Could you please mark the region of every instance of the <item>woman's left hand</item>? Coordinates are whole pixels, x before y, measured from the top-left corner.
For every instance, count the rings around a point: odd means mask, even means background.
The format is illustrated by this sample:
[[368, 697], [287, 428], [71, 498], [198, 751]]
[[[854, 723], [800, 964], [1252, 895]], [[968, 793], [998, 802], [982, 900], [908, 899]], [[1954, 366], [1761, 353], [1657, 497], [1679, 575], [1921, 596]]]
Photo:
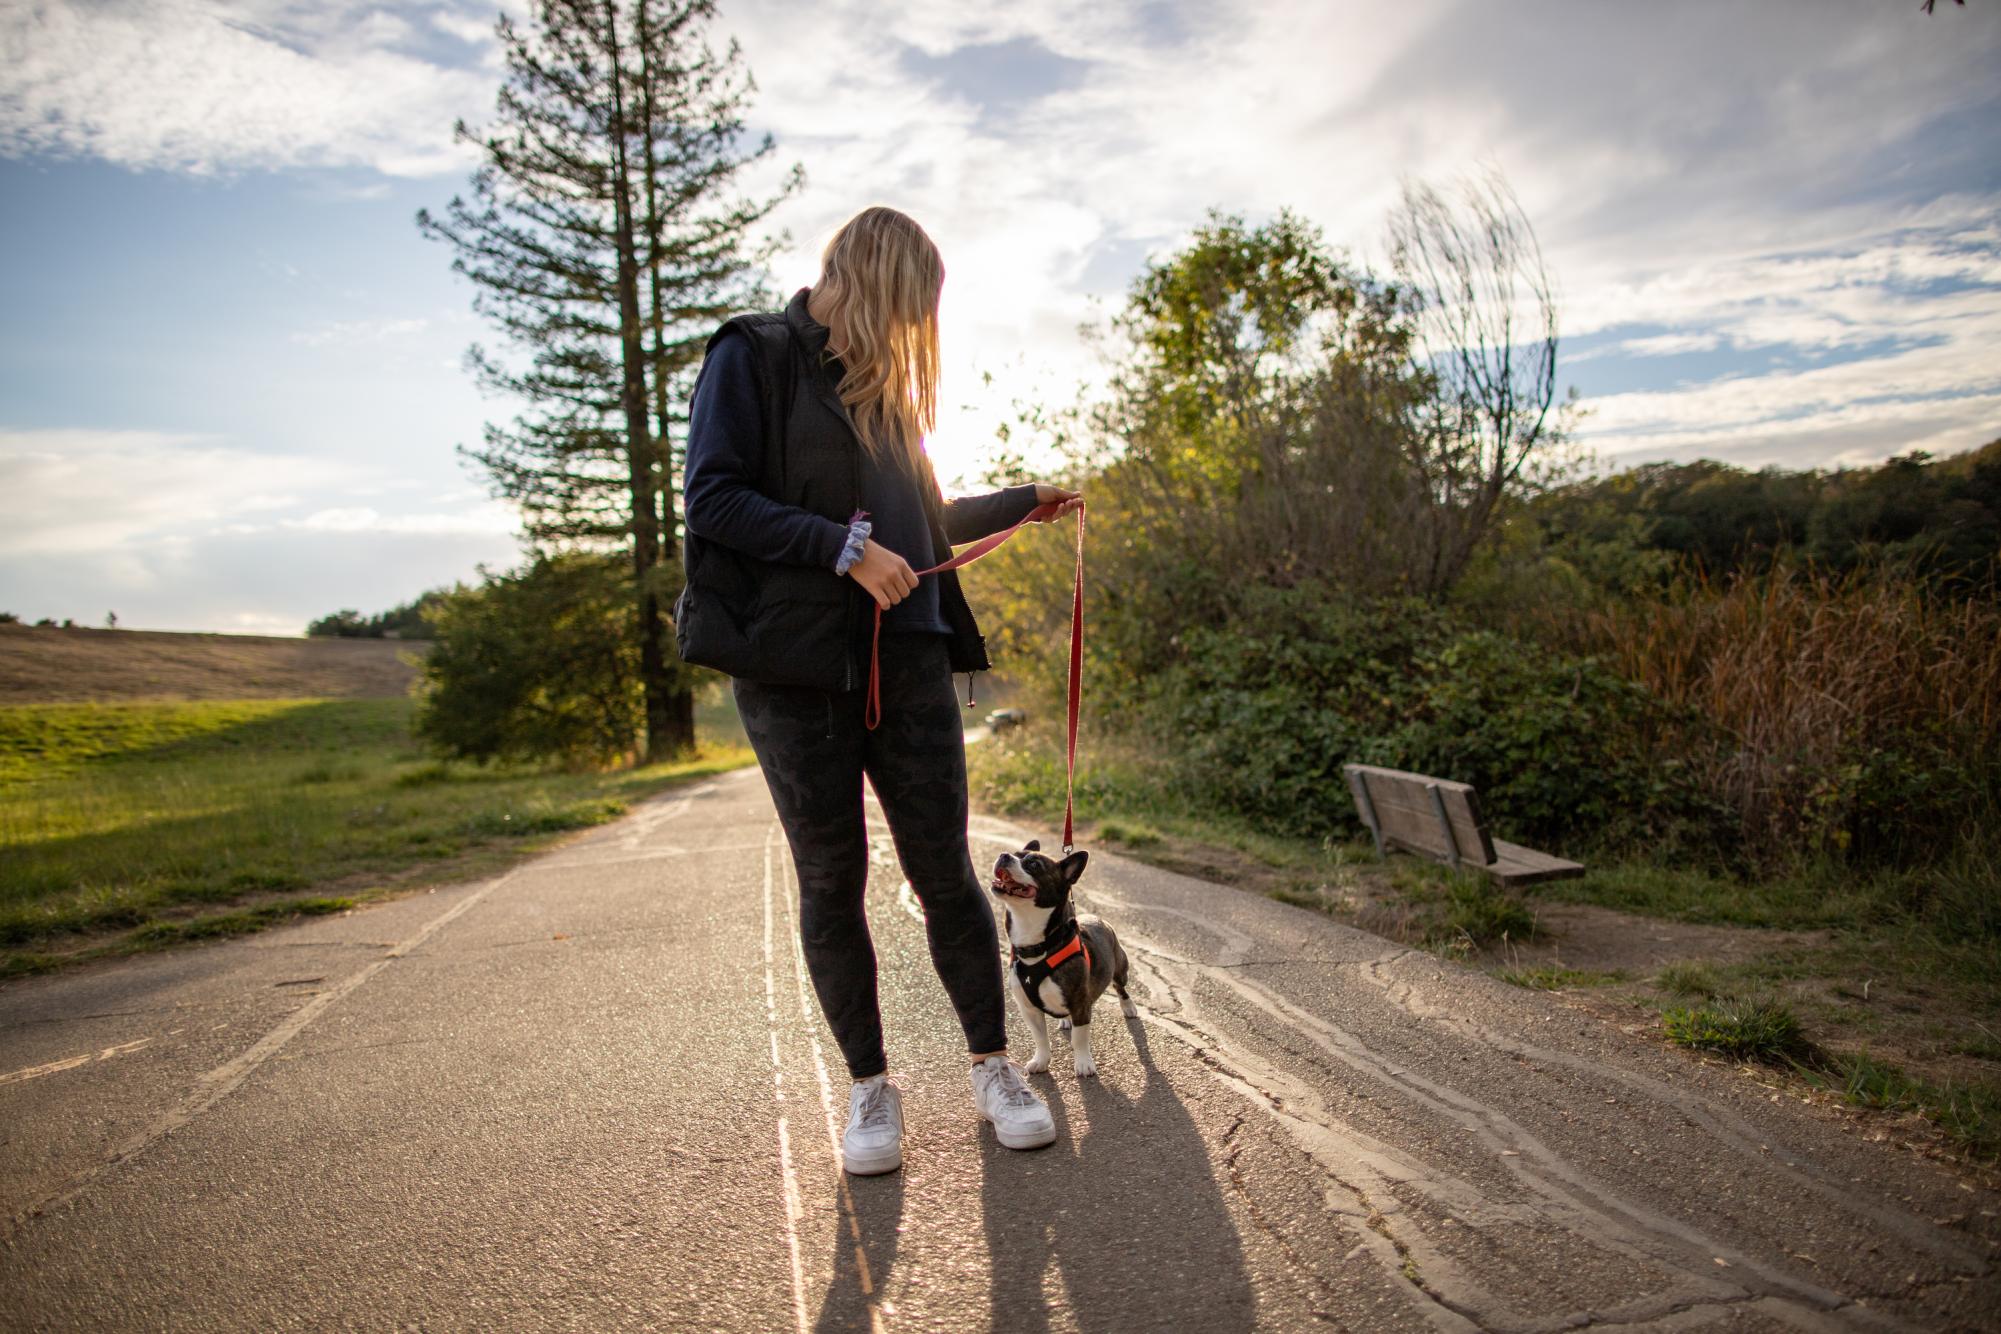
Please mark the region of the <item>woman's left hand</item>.
[[1036, 499], [1039, 506], [1060, 501], [1060, 507], [1045, 521], [1052, 522], [1082, 507], [1084, 502], [1079, 492], [1062, 488], [1046, 483], [1036, 483]]

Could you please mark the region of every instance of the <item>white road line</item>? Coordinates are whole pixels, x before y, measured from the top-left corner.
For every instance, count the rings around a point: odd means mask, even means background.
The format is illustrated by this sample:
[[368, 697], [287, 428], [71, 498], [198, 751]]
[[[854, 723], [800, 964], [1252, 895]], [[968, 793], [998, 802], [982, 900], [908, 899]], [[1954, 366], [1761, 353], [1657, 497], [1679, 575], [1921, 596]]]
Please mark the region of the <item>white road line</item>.
[[107, 1059], [145, 1047], [155, 1040], [152, 1036], [130, 1042], [40, 1065], [21, 1069], [0, 1075], [0, 1086], [34, 1079], [76, 1068], [92, 1062]]
[[867, 1299], [872, 1332], [884, 1329], [883, 1317], [878, 1305], [872, 1272], [866, 1252], [846, 1171], [842, 1163], [840, 1140], [842, 1131], [836, 1117], [831, 1080], [819, 1035], [820, 1022], [808, 998], [802, 936], [791, 902], [797, 894], [788, 898], [788, 928], [793, 939], [795, 980], [802, 1023], [809, 1038], [828, 1135], [841, 1206], [849, 1225], [860, 1288]]
[[378, 958], [312, 998], [244, 1052], [200, 1077], [194, 1090], [141, 1131], [115, 1146], [98, 1162], [80, 1172], [55, 1191], [23, 1207], [9, 1218], [0, 1240], [10, 1237], [32, 1219], [74, 1198], [111, 1167], [139, 1155], [163, 1137], [183, 1127], [227, 1097], [255, 1071], [321, 1015], [393, 962], [407, 955], [439, 930], [517, 874], [511, 871], [473, 891]]
[[[142, 1130], [114, 1146], [99, 1161], [71, 1177], [65, 1184], [19, 1209], [0, 1228], [0, 1242], [6, 1241], [33, 1219], [75, 1198], [107, 1170], [144, 1152], [162, 1138], [189, 1124], [235, 1091], [253, 1073], [318, 1018], [397, 959], [401, 959], [498, 888], [537, 865], [529, 861], [470, 892], [404, 940], [390, 945], [386, 953], [315, 996], [240, 1055], [200, 1076], [193, 1090]], [[640, 823], [644, 833], [686, 812], [692, 798], [716, 790], [714, 782], [694, 789], [661, 810], [646, 812]], [[621, 839], [628, 846], [635, 840]]]
[[775, 1099], [779, 1109], [777, 1131], [786, 1217], [786, 1235], [790, 1259], [793, 1303], [798, 1331], [807, 1334], [809, 1327], [803, 1270], [799, 1245], [798, 1224], [803, 1215], [803, 1206], [791, 1152], [788, 1123], [784, 1110], [785, 1098], [778, 1040], [779, 1027], [775, 990], [773, 943], [773, 907], [774, 863], [771, 838], [778, 828], [775, 823], [767, 832], [763, 846], [763, 947], [764, 981]]

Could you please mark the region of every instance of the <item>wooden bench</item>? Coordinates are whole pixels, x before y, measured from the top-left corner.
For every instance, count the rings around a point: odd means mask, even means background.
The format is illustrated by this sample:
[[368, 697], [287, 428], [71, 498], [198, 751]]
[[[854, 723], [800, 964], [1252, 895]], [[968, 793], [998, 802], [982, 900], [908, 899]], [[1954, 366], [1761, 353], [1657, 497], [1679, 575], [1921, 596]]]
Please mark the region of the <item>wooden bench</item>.
[[1371, 831], [1379, 856], [1390, 846], [1454, 865], [1482, 870], [1506, 888], [1583, 875], [1584, 866], [1491, 837], [1473, 787], [1467, 784], [1353, 762], [1343, 766], [1360, 818]]

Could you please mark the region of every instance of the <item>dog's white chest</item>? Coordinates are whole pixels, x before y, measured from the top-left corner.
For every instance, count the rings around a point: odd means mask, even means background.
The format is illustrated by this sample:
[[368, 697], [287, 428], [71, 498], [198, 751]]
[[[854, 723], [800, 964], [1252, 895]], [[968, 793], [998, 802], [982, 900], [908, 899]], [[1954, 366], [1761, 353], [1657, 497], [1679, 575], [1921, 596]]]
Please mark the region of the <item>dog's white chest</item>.
[[1037, 995], [1044, 1010], [1057, 1015], [1068, 1015], [1067, 1005], [1061, 990], [1052, 978], [1044, 978], [1037, 985]]

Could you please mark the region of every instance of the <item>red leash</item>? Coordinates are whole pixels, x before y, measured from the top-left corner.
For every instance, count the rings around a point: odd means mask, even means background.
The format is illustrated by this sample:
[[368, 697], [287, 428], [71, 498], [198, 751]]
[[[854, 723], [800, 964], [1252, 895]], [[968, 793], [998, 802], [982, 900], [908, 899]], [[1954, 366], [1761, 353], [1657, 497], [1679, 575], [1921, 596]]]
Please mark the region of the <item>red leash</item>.
[[[1062, 846], [1066, 855], [1074, 848], [1074, 774], [1081, 691], [1083, 620], [1085, 506], [1080, 503], [1077, 509], [1076, 552], [1068, 683], [1066, 763], [1066, 803]], [[1053, 518], [1063, 502], [1052, 502], [1038, 506], [1014, 526], [972, 544], [946, 561], [915, 573], [920, 577], [963, 567], [991, 553], [1026, 525]], [[879, 646], [883, 610], [879, 602], [876, 606], [865, 720], [867, 728], [873, 731], [881, 721]]]

